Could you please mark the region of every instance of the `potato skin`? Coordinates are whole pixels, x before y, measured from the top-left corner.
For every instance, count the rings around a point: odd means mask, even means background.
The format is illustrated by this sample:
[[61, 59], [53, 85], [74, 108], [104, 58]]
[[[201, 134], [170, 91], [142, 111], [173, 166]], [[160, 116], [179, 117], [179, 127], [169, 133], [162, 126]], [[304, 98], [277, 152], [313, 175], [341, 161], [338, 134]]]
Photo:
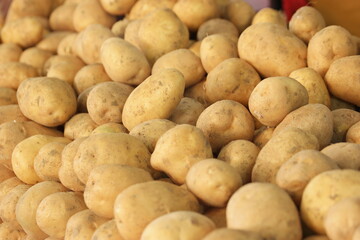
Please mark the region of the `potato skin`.
[[[23, 50], [22, 49], [21, 47], [14, 43], [2, 43], [0, 46], [0, 54], [2, 57], [0, 60], [0, 65], [1, 63], [10, 62], [15, 62], [19, 61], [21, 55]], [[1, 32], [1, 28], [0, 26], [0, 30]]]
[[123, 240], [122, 236], [119, 233], [117, 228], [116, 223], [114, 219], [113, 219], [104, 223], [97, 228], [93, 234], [91, 240], [101, 239], [114, 240]]
[[341, 142], [333, 144], [332, 144], [322, 149], [321, 152], [332, 159], [334, 160], [341, 169], [350, 169], [359, 170], [360, 168], [360, 162], [358, 157], [360, 153], [360, 144], [353, 143], [349, 142]]
[[355, 124], [360, 121], [360, 113], [352, 109], [340, 108], [341, 109], [332, 110], [333, 120], [334, 124], [334, 128], [332, 140], [331, 142], [334, 143], [341, 142], [345, 142], [346, 140], [346, 136], [349, 129]]
[[352, 125], [348, 130], [346, 136], [346, 141], [349, 142], [356, 143], [360, 143], [360, 138], [359, 131], [360, 125], [360, 121], [358, 121], [358, 122]]
[[203, 238], [203, 240], [216, 240], [220, 239], [225, 240], [234, 240], [232, 239], [241, 240], [259, 240], [263, 239], [260, 235], [254, 232], [247, 231], [234, 229], [226, 228], [218, 228], [212, 231]]
[[27, 64], [18, 62], [6, 62], [8, 63], [4, 63], [0, 64], [0, 87], [4, 87], [11, 88], [15, 90], [18, 88], [21, 83], [22, 82], [28, 78], [31, 78], [39, 76], [39, 74], [36, 68]]
[[275, 9], [267, 7], [260, 9], [254, 16], [252, 20], [252, 25], [256, 24], [265, 23], [272, 23], [277, 24], [280, 26], [287, 28], [287, 22], [285, 14]]

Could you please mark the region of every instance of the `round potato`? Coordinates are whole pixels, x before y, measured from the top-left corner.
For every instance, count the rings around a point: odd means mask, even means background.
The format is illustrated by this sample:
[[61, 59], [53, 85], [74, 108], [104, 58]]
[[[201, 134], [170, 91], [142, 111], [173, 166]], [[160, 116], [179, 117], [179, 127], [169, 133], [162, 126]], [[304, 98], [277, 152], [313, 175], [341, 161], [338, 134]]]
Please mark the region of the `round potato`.
[[224, 228], [227, 226], [226, 219], [226, 208], [207, 208], [207, 209], [203, 214], [212, 220], [215, 224], [217, 228]]
[[334, 125], [333, 128], [334, 129], [331, 143], [344, 142], [346, 141], [346, 136], [349, 129], [355, 124], [360, 121], [360, 113], [357, 111], [351, 109], [341, 108], [332, 111]]
[[197, 40], [201, 41], [202, 40], [206, 37], [213, 34], [222, 34], [226, 36], [230, 39], [235, 43], [237, 43], [239, 35], [239, 31], [235, 25], [235, 24], [228, 20], [219, 18], [215, 18], [207, 21], [200, 25], [200, 26], [197, 32]]
[[36, 68], [40, 76], [43, 73], [43, 69], [46, 62], [52, 55], [53, 57], [53, 53], [47, 50], [44, 50], [37, 47], [33, 47], [27, 49], [23, 51], [20, 57], [19, 62], [21, 62], [27, 64]]
[[122, 0], [113, 2], [112, 0], [100, 0], [101, 5], [104, 9], [107, 12], [112, 15], [124, 15], [128, 13], [136, 2], [136, 0]]
[[69, 35], [62, 39], [58, 46], [57, 51], [58, 55], [62, 56], [67, 55], [75, 56], [77, 55], [75, 51], [75, 41], [78, 34], [76, 33], [72, 33], [74, 34], [69, 34]]
[[97, 228], [93, 234], [91, 240], [103, 239], [110, 240], [123, 240], [122, 236], [120, 235], [116, 225], [116, 223], [114, 219], [113, 219], [104, 223]]
[[92, 120], [91, 116], [87, 113], [78, 113], [72, 117], [65, 123], [64, 128], [64, 136], [72, 140], [75, 139], [89, 136], [98, 125]]
[[169, 119], [170, 120], [177, 124], [188, 124], [193, 125], [195, 126], [199, 116], [204, 111], [205, 107], [205, 106], [193, 98], [183, 97], [173, 112]]
[[19, 107], [19, 105], [15, 104], [10, 104], [12, 105], [8, 105], [0, 106], [0, 116], [2, 116], [0, 120], [0, 124], [11, 121], [18, 122], [23, 122], [29, 120], [29, 119], [24, 116]]
[[0, 106], [7, 105], [17, 104], [16, 91], [14, 89], [6, 87], [0, 87]]
[[359, 132], [360, 126], [360, 121], [358, 121], [349, 128], [346, 135], [346, 140], [347, 142], [356, 143], [360, 144], [360, 136]]
[[254, 232], [227, 228], [220, 228], [214, 230], [208, 234], [202, 239], [205, 240], [220, 240], [218, 239], [227, 240], [235, 240], [233, 239], [240, 240], [260, 240], [262, 239], [259, 234]]
[[136, 2], [131, 9], [128, 15], [126, 16], [131, 20], [140, 19], [144, 17], [151, 12], [157, 9], [161, 9], [166, 8], [172, 9], [177, 0], [137, 0]]
[[287, 22], [286, 17], [284, 13], [277, 10], [273, 8], [267, 7], [260, 9], [254, 16], [252, 20], [252, 25], [262, 23], [272, 23], [277, 24], [280, 26], [287, 28]]
[[0, 64], [0, 87], [4, 87], [11, 88], [15, 90], [16, 90], [23, 81], [29, 78], [40, 76], [36, 68], [27, 64], [18, 62], [6, 62], [8, 63], [4, 63]]
[[[14, 43], [2, 43], [0, 46], [0, 55], [2, 56], [0, 60], [0, 64], [8, 62], [18, 62], [22, 53], [23, 49], [22, 51], [21, 47]], [[0, 30], [1, 32], [1, 27]]]
[[37, 48], [51, 52], [55, 54], [57, 51], [58, 46], [63, 39], [69, 35], [70, 35], [74, 32], [68, 31], [54, 31], [56, 32], [51, 32], [47, 33], [44, 37], [36, 46]]
[[76, 74], [74, 78], [73, 84], [74, 88], [78, 94], [82, 93], [84, 90], [99, 83], [111, 81], [110, 77], [106, 74], [105, 70], [102, 64], [97, 63], [95, 64], [90, 64], [85, 66], [79, 70]]
[[255, 16], [255, 11], [251, 4], [245, 1], [241, 0], [232, 0], [226, 5], [224, 13], [224, 17], [234, 23], [235, 25], [238, 29], [241, 34], [249, 25], [250, 27], [254, 14]]
[[128, 130], [122, 124], [118, 123], [113, 123], [109, 122], [111, 123], [107, 123], [100, 125], [93, 130], [91, 134], [108, 133], [128, 133]]
[[341, 142], [333, 144], [332, 144], [322, 149], [321, 152], [329, 157], [342, 169], [350, 169], [359, 170], [360, 168], [360, 161], [358, 157], [360, 153], [360, 144], [347, 142]]
[[26, 233], [20, 228], [22, 227], [17, 226], [10, 222], [4, 222], [0, 224], [0, 237], [1, 239], [10, 240], [15, 239], [13, 240], [21, 239], [25, 239]]
[[63, 4], [59, 6], [55, 9], [52, 12], [49, 18], [49, 23], [51, 27], [54, 31], [75, 31], [75, 28], [73, 22], [73, 18], [75, 10], [78, 4], [74, 3], [68, 4], [70, 3], [66, 4]]

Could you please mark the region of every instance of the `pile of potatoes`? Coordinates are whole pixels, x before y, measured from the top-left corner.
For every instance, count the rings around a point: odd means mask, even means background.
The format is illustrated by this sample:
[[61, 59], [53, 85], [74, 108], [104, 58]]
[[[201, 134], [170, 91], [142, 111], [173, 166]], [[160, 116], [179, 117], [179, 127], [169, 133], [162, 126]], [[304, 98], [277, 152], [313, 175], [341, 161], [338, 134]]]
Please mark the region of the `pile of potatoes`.
[[0, 16], [0, 240], [200, 240], [360, 240], [360, 68], [360, 39], [341, 26], [327, 25], [319, 12], [311, 6], [301, 7], [288, 22], [281, 12], [268, 8], [256, 12], [249, 4], [240, 0], [13, 0], [6, 17]]

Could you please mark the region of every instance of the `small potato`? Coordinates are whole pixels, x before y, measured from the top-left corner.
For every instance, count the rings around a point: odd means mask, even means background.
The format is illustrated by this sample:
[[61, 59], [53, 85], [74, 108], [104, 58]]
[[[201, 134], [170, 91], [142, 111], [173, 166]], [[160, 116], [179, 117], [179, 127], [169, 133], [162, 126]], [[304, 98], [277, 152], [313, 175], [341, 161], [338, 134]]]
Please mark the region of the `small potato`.
[[79, 94], [88, 88], [102, 82], [107, 82], [111, 81], [110, 77], [106, 74], [105, 70], [102, 64], [97, 63], [95, 64], [90, 64], [83, 67], [76, 73], [73, 84], [75, 91], [76, 89], [77, 94]]
[[86, 209], [86, 206], [83, 199], [82, 193], [76, 192], [55, 192], [45, 197], [40, 203], [36, 211], [36, 222], [41, 230], [47, 234], [52, 237], [63, 238], [65, 234], [66, 225], [70, 217], [79, 212]]
[[[184, 189], [173, 184], [161, 181], [150, 181], [148, 182], [135, 184], [125, 189], [117, 196], [114, 207], [114, 212], [116, 224], [120, 234], [125, 239], [140, 239], [141, 236], [146, 226], [155, 219], [166, 214], [177, 211], [191, 211], [198, 212], [200, 209], [198, 201], [191, 193]], [[146, 204], [143, 203], [146, 198]]]
[[15, 177], [15, 173], [10, 169], [8, 169], [5, 165], [1, 164], [0, 165], [0, 183], [6, 180], [7, 179], [14, 177]]
[[26, 233], [20, 228], [22, 227], [17, 226], [10, 222], [4, 222], [0, 224], [0, 238], [6, 240], [10, 240], [25, 239]]
[[85, 29], [88, 25], [95, 24], [100, 24], [108, 28], [112, 28], [110, 27], [116, 22], [116, 18], [107, 13], [102, 7], [99, 0], [83, 0], [85, 1], [80, 1], [77, 5], [73, 14], [73, 24], [76, 31], [79, 32]]
[[255, 130], [253, 141], [254, 144], [260, 148], [260, 149], [264, 147], [266, 143], [270, 140], [273, 134], [275, 128], [274, 127], [270, 127], [264, 126], [260, 128]]
[[230, 142], [234, 140], [242, 139], [247, 140], [252, 140], [254, 133], [254, 121], [250, 113], [245, 106], [237, 102], [230, 100], [222, 100], [216, 102], [205, 109], [200, 115], [197, 121], [196, 126], [203, 131], [205, 136], [209, 139], [213, 152], [217, 152], [224, 146]]
[[113, 24], [111, 30], [113, 34], [117, 37], [123, 38], [124, 40], [125, 30], [131, 21], [125, 17], [124, 19], [122, 19]]
[[332, 112], [334, 125], [333, 129], [334, 129], [331, 143], [344, 142], [345, 142], [347, 133], [349, 128], [353, 125], [360, 121], [360, 113], [354, 110], [342, 108], [331, 111]]
[[197, 56], [200, 57], [200, 51], [201, 41], [195, 41], [195, 42], [190, 44], [188, 48], [191, 51]]
[[120, 235], [116, 225], [116, 223], [114, 219], [113, 219], [104, 223], [97, 228], [93, 234], [91, 238], [91, 240], [103, 239], [110, 240], [123, 240], [122, 236]]
[[27, 64], [36, 68], [40, 76], [41, 74], [42, 76], [43, 68], [44, 66], [46, 61], [52, 56], [53, 56], [53, 53], [47, 50], [44, 50], [36, 47], [32, 47], [25, 50], [23, 52], [20, 57], [19, 62], [21, 62]]
[[322, 149], [321, 152], [329, 157], [342, 169], [349, 169], [360, 170], [360, 158], [359, 160], [360, 152], [360, 144], [347, 142], [340, 142], [338, 143], [332, 144]]
[[[343, 57], [349, 56], [357, 54], [357, 46], [350, 33], [343, 27], [335, 25], [331, 25], [324, 28], [316, 33], [310, 40], [308, 45], [307, 54], [307, 63], [308, 67], [312, 68], [318, 72], [322, 77], [324, 77], [330, 66], [334, 61]], [[347, 64], [345, 65], [350, 68], [348, 69], [353, 69]], [[331, 87], [329, 88], [330, 92], [331, 92]]]
[[136, 0], [125, 0], [115, 1], [115, 2], [111, 0], [100, 0], [101, 5], [104, 9], [107, 12], [112, 15], [124, 15], [128, 13], [136, 2]]
[[205, 71], [202, 65], [200, 58], [194, 54], [191, 50], [187, 49], [177, 49], [166, 54], [157, 59], [152, 68], [152, 74], [156, 74], [160, 72], [166, 68], [173, 68], [178, 70], [184, 75], [185, 81], [185, 87], [191, 86], [201, 81], [205, 75]]
[[141, 236], [140, 240], [174, 240], [178, 239], [179, 235], [188, 240], [195, 240], [202, 239], [209, 233], [215, 229], [215, 225], [210, 219], [205, 216], [195, 212], [189, 211], [176, 211], [164, 215], [157, 218], [148, 224], [144, 230]]
[[314, 70], [310, 68], [302, 68], [294, 71], [290, 73], [289, 77], [295, 79], [305, 87], [308, 93], [309, 99], [309, 103], [320, 103], [325, 105], [330, 108], [330, 96], [325, 83], [323, 79], [319, 73]]
[[252, 25], [262, 23], [272, 23], [277, 24], [286, 28], [287, 28], [287, 22], [285, 14], [277, 10], [272, 8], [267, 7], [259, 10], [254, 16], [252, 20]]
[[293, 199], [298, 206], [300, 204], [303, 192], [306, 186], [311, 180], [314, 177], [320, 173], [323, 172], [339, 168], [336, 162], [325, 154], [316, 150], [309, 150], [311, 149], [299, 151], [282, 164], [278, 171], [276, 175], [276, 184], [283, 189], [286, 190]]
[[203, 80], [198, 83], [190, 87], [185, 89], [184, 96], [185, 97], [193, 98], [194, 99], [201, 103], [205, 106], [209, 106], [209, 104], [206, 99], [204, 84], [205, 86], [205, 80]]
[[12, 104], [10, 105], [6, 105], [0, 106], [0, 114], [1, 118], [0, 119], [0, 124], [10, 121], [21, 122], [27, 121], [28, 119], [24, 116], [19, 107], [20, 106], [16, 104]]
[[178, 0], [138, 0], [133, 6], [127, 16], [130, 20], [140, 19], [144, 17], [149, 13], [157, 9], [162, 9], [167, 8], [172, 9], [175, 4]]
[[[126, 41], [119, 38], [109, 38], [102, 44], [100, 54], [101, 61], [104, 66], [105, 70], [108, 75], [113, 81], [120, 82], [132, 85], [139, 85], [143, 81], [150, 75], [151, 69], [149, 64], [144, 54], [137, 48], [131, 44]], [[122, 58], [122, 61], [117, 61]]]
[[125, 103], [130, 94], [135, 89], [128, 85], [118, 82], [109, 81], [97, 84], [90, 92], [87, 99], [87, 108], [89, 115], [94, 122], [99, 125], [110, 122], [121, 123], [123, 120], [123, 111]]
[[74, 32], [66, 31], [58, 31], [54, 32], [51, 32], [45, 35], [43, 39], [35, 46], [38, 48], [44, 50], [49, 51], [55, 54], [57, 51], [58, 46], [63, 39], [69, 35], [73, 33]]
[[251, 22], [255, 14], [255, 10], [253, 9], [252, 5], [245, 1], [241, 0], [232, 0], [226, 5], [225, 10], [224, 17], [232, 22], [238, 29], [241, 34], [247, 27], [251, 25]]
[[243, 184], [249, 183], [251, 180], [251, 173], [257, 157], [259, 153], [260, 149], [253, 143], [247, 140], [234, 140], [226, 145], [222, 148], [218, 155], [218, 159], [222, 160], [226, 162], [236, 169], [240, 175], [242, 179]]
[[197, 197], [201, 200], [208, 205], [215, 207], [225, 207], [228, 201], [231, 196], [236, 190], [242, 186], [242, 179], [240, 175], [235, 168], [234, 168], [229, 164], [223, 161], [216, 159], [206, 159], [195, 163], [191, 166], [186, 176], [186, 185], [189, 190]]
[[124, 105], [122, 115], [122, 120], [124, 125], [129, 131], [137, 125], [148, 120], [154, 119], [169, 118], [183, 96], [185, 87], [185, 82], [183, 74], [175, 69], [165, 69], [160, 72], [152, 75], [143, 82], [131, 92]]
[[357, 73], [360, 68], [360, 56], [358, 55], [352, 56], [342, 57], [333, 61], [329, 67], [324, 79], [328, 87], [330, 93], [336, 97], [340, 99], [353, 104], [360, 107], [360, 96], [358, 93], [360, 90], [360, 85], [359, 80], [360, 78]]
[[75, 41], [78, 34], [76, 33], [72, 33], [74, 34], [70, 34], [66, 37], [62, 39], [58, 46], [57, 51], [58, 55], [62, 56], [67, 55], [76, 56], [75, 47], [72, 47], [75, 45]]
[[169, 119], [170, 120], [177, 124], [188, 124], [193, 125], [195, 126], [199, 116], [205, 108], [205, 106], [193, 98], [183, 97], [180, 102], [174, 110], [172, 114]]
[[306, 149], [310, 149], [319, 150], [319, 144], [317, 138], [312, 134], [298, 128], [290, 127], [285, 129], [278, 134], [272, 137], [267, 143], [260, 151], [257, 157], [254, 167], [252, 171], [252, 182], [265, 182], [276, 183], [276, 175], [281, 166], [296, 153]]
[[207, 76], [204, 86], [205, 90], [206, 98], [209, 103], [214, 103], [217, 101], [226, 99], [231, 100], [237, 101], [245, 106], [248, 106], [249, 97], [252, 92], [261, 79], [259, 75], [252, 66], [245, 61], [239, 58], [231, 58], [224, 60], [211, 70]]
[[24, 184], [20, 179], [16, 177], [12, 177], [12, 178], [7, 179], [0, 183], [0, 203], [2, 200], [6, 195], [8, 193], [14, 188], [19, 185]]
[[238, 51], [240, 58], [241, 58], [251, 64], [263, 77], [288, 76], [293, 71], [300, 68], [306, 67], [307, 49], [305, 44], [286, 28], [277, 24], [271, 23], [260, 23], [258, 24], [252, 25], [245, 30], [240, 36], [238, 43]]
[[201, 24], [197, 32], [197, 40], [201, 41], [202, 40], [206, 37], [213, 34], [222, 34], [226, 36], [230, 39], [235, 43], [237, 43], [239, 35], [240, 35], [239, 31], [235, 25], [235, 24], [228, 20], [223, 19], [219, 18], [214, 18], [216, 19], [211, 19]]
[[26, 79], [39, 76], [39, 74], [36, 68], [32, 66], [28, 65], [24, 63], [14, 62], [6, 62], [8, 63], [4, 63], [0, 64], [0, 87], [4, 87], [11, 88], [15, 90], [19, 87], [20, 83]]
[[319, 31], [325, 27], [326, 27], [326, 24], [324, 19], [322, 15], [316, 8], [309, 6], [304, 6], [300, 8], [292, 15], [292, 16], [289, 22], [289, 30], [295, 34], [295, 35], [306, 43], [308, 43], [313, 36]]
[[77, 106], [75, 93], [72, 87], [66, 82], [57, 78], [43, 77], [39, 77], [37, 78], [29, 78], [21, 83], [17, 91], [17, 97], [19, 104], [21, 110], [25, 116], [34, 121], [48, 127], [58, 126], [65, 123], [76, 111]]
[[153, 119], [141, 123], [132, 128], [129, 134], [138, 138], [145, 144], [151, 153], [154, 151], [156, 145], [159, 138], [167, 131], [172, 128], [176, 126], [176, 123], [166, 119]]
[[108, 123], [102, 124], [95, 128], [91, 133], [92, 134], [109, 133], [128, 133], [128, 131], [122, 124], [116, 123], [110, 123], [112, 122]]
[[236, 239], [237, 240], [260, 240], [262, 239], [258, 233], [253, 232], [227, 228], [219, 228], [221, 229], [216, 229], [211, 232], [204, 237], [203, 240], [220, 240], [218, 239], [227, 240], [232, 240]]
[[90, 92], [95, 86], [92, 86], [87, 88], [80, 93], [77, 98], [77, 112], [82, 113], [88, 113], [87, 104], [87, 99]]
[[49, 22], [51, 27], [54, 31], [75, 31], [75, 28], [73, 22], [73, 17], [77, 4], [73, 3], [74, 4], [63, 4], [59, 6], [55, 9], [52, 12], [49, 18]]
[[66, 122], [64, 128], [64, 136], [72, 140], [75, 139], [89, 136], [92, 132], [98, 125], [92, 119], [88, 113], [80, 113], [75, 115]]
[[227, 226], [226, 219], [226, 208], [208, 208], [203, 214], [212, 220], [215, 224], [217, 228], [224, 228]]
[[331, 95], [330, 98], [331, 104], [330, 108], [331, 110], [335, 110], [340, 108], [344, 108], [354, 110], [356, 110], [356, 106], [350, 103], [335, 97]]
[[254, 90], [251, 93], [248, 101], [250, 113], [261, 123], [270, 127], [274, 127], [280, 123], [290, 112], [308, 103], [308, 94], [306, 88], [297, 81], [288, 77], [270, 77], [263, 80], [255, 86]]
[[37, 0], [23, 1], [15, 0], [9, 7], [7, 19], [8, 21], [17, 19], [28, 16], [37, 16], [48, 17], [52, 9], [53, 1], [41, 0]]
[[151, 166], [156, 169], [165, 172], [175, 183], [180, 184], [185, 183], [186, 176], [191, 166], [195, 163], [204, 159], [212, 158], [213, 156], [210, 144], [202, 131], [198, 128], [194, 126], [186, 124], [182, 124], [171, 128], [160, 137], [156, 143], [154, 151], [151, 156]]
[[[0, 64], [8, 62], [18, 62], [22, 53], [22, 49], [17, 44], [13, 43], [4, 43], [0, 44], [0, 54], [1, 58], [0, 60]], [[1, 27], [0, 30], [1, 32]]]
[[[273, 184], [267, 183], [249, 183], [242, 187], [233, 194], [228, 203], [226, 213], [228, 228], [256, 232], [264, 239], [269, 239], [274, 238], [280, 240], [290, 240], [288, 239], [298, 240], [302, 240], [302, 232], [299, 215], [296, 207], [290, 197], [285, 191]], [[264, 202], [264, 196], [266, 199]]]
[[130, 43], [134, 46], [140, 50], [141, 50], [140, 42], [139, 38], [139, 34], [138, 34], [140, 26], [142, 22], [142, 19], [137, 19], [139, 20], [132, 20], [128, 23], [126, 28], [124, 32], [124, 37], [123, 39]]
[[352, 125], [348, 130], [346, 136], [346, 141], [348, 142], [360, 144], [360, 136], [359, 132], [360, 126], [360, 121], [358, 121], [358, 122]]
[[215, 34], [205, 37], [201, 42], [200, 51], [200, 55], [201, 61], [207, 73], [209, 73], [217, 66], [222, 62], [227, 59], [233, 58], [237, 58], [238, 56], [236, 43], [235, 43], [230, 39], [228, 37], [221, 34]]
[[[91, 171], [84, 191], [84, 199], [87, 207], [99, 216], [106, 218], [114, 218], [114, 203], [116, 198], [123, 190], [132, 185], [153, 180], [150, 174], [146, 171], [142, 169], [134, 167], [124, 165], [116, 164], [105, 164], [96, 167]], [[104, 193], [104, 188], [106, 190]]]

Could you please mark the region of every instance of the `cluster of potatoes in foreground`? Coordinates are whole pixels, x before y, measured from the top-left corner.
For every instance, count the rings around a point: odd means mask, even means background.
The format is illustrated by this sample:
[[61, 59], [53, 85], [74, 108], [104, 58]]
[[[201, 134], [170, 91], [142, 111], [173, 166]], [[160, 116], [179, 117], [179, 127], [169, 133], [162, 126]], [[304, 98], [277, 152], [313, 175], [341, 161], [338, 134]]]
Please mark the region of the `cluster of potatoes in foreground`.
[[6, 18], [0, 18], [1, 39], [0, 54], [0, 232], [1, 240], [238, 240], [360, 240], [360, 113], [356, 110], [360, 103], [360, 70], [359, 39], [340, 26], [327, 26], [321, 14], [310, 6], [300, 8], [288, 23], [280, 12], [267, 8], [255, 12], [250, 5], [240, 0], [13, 0]]

